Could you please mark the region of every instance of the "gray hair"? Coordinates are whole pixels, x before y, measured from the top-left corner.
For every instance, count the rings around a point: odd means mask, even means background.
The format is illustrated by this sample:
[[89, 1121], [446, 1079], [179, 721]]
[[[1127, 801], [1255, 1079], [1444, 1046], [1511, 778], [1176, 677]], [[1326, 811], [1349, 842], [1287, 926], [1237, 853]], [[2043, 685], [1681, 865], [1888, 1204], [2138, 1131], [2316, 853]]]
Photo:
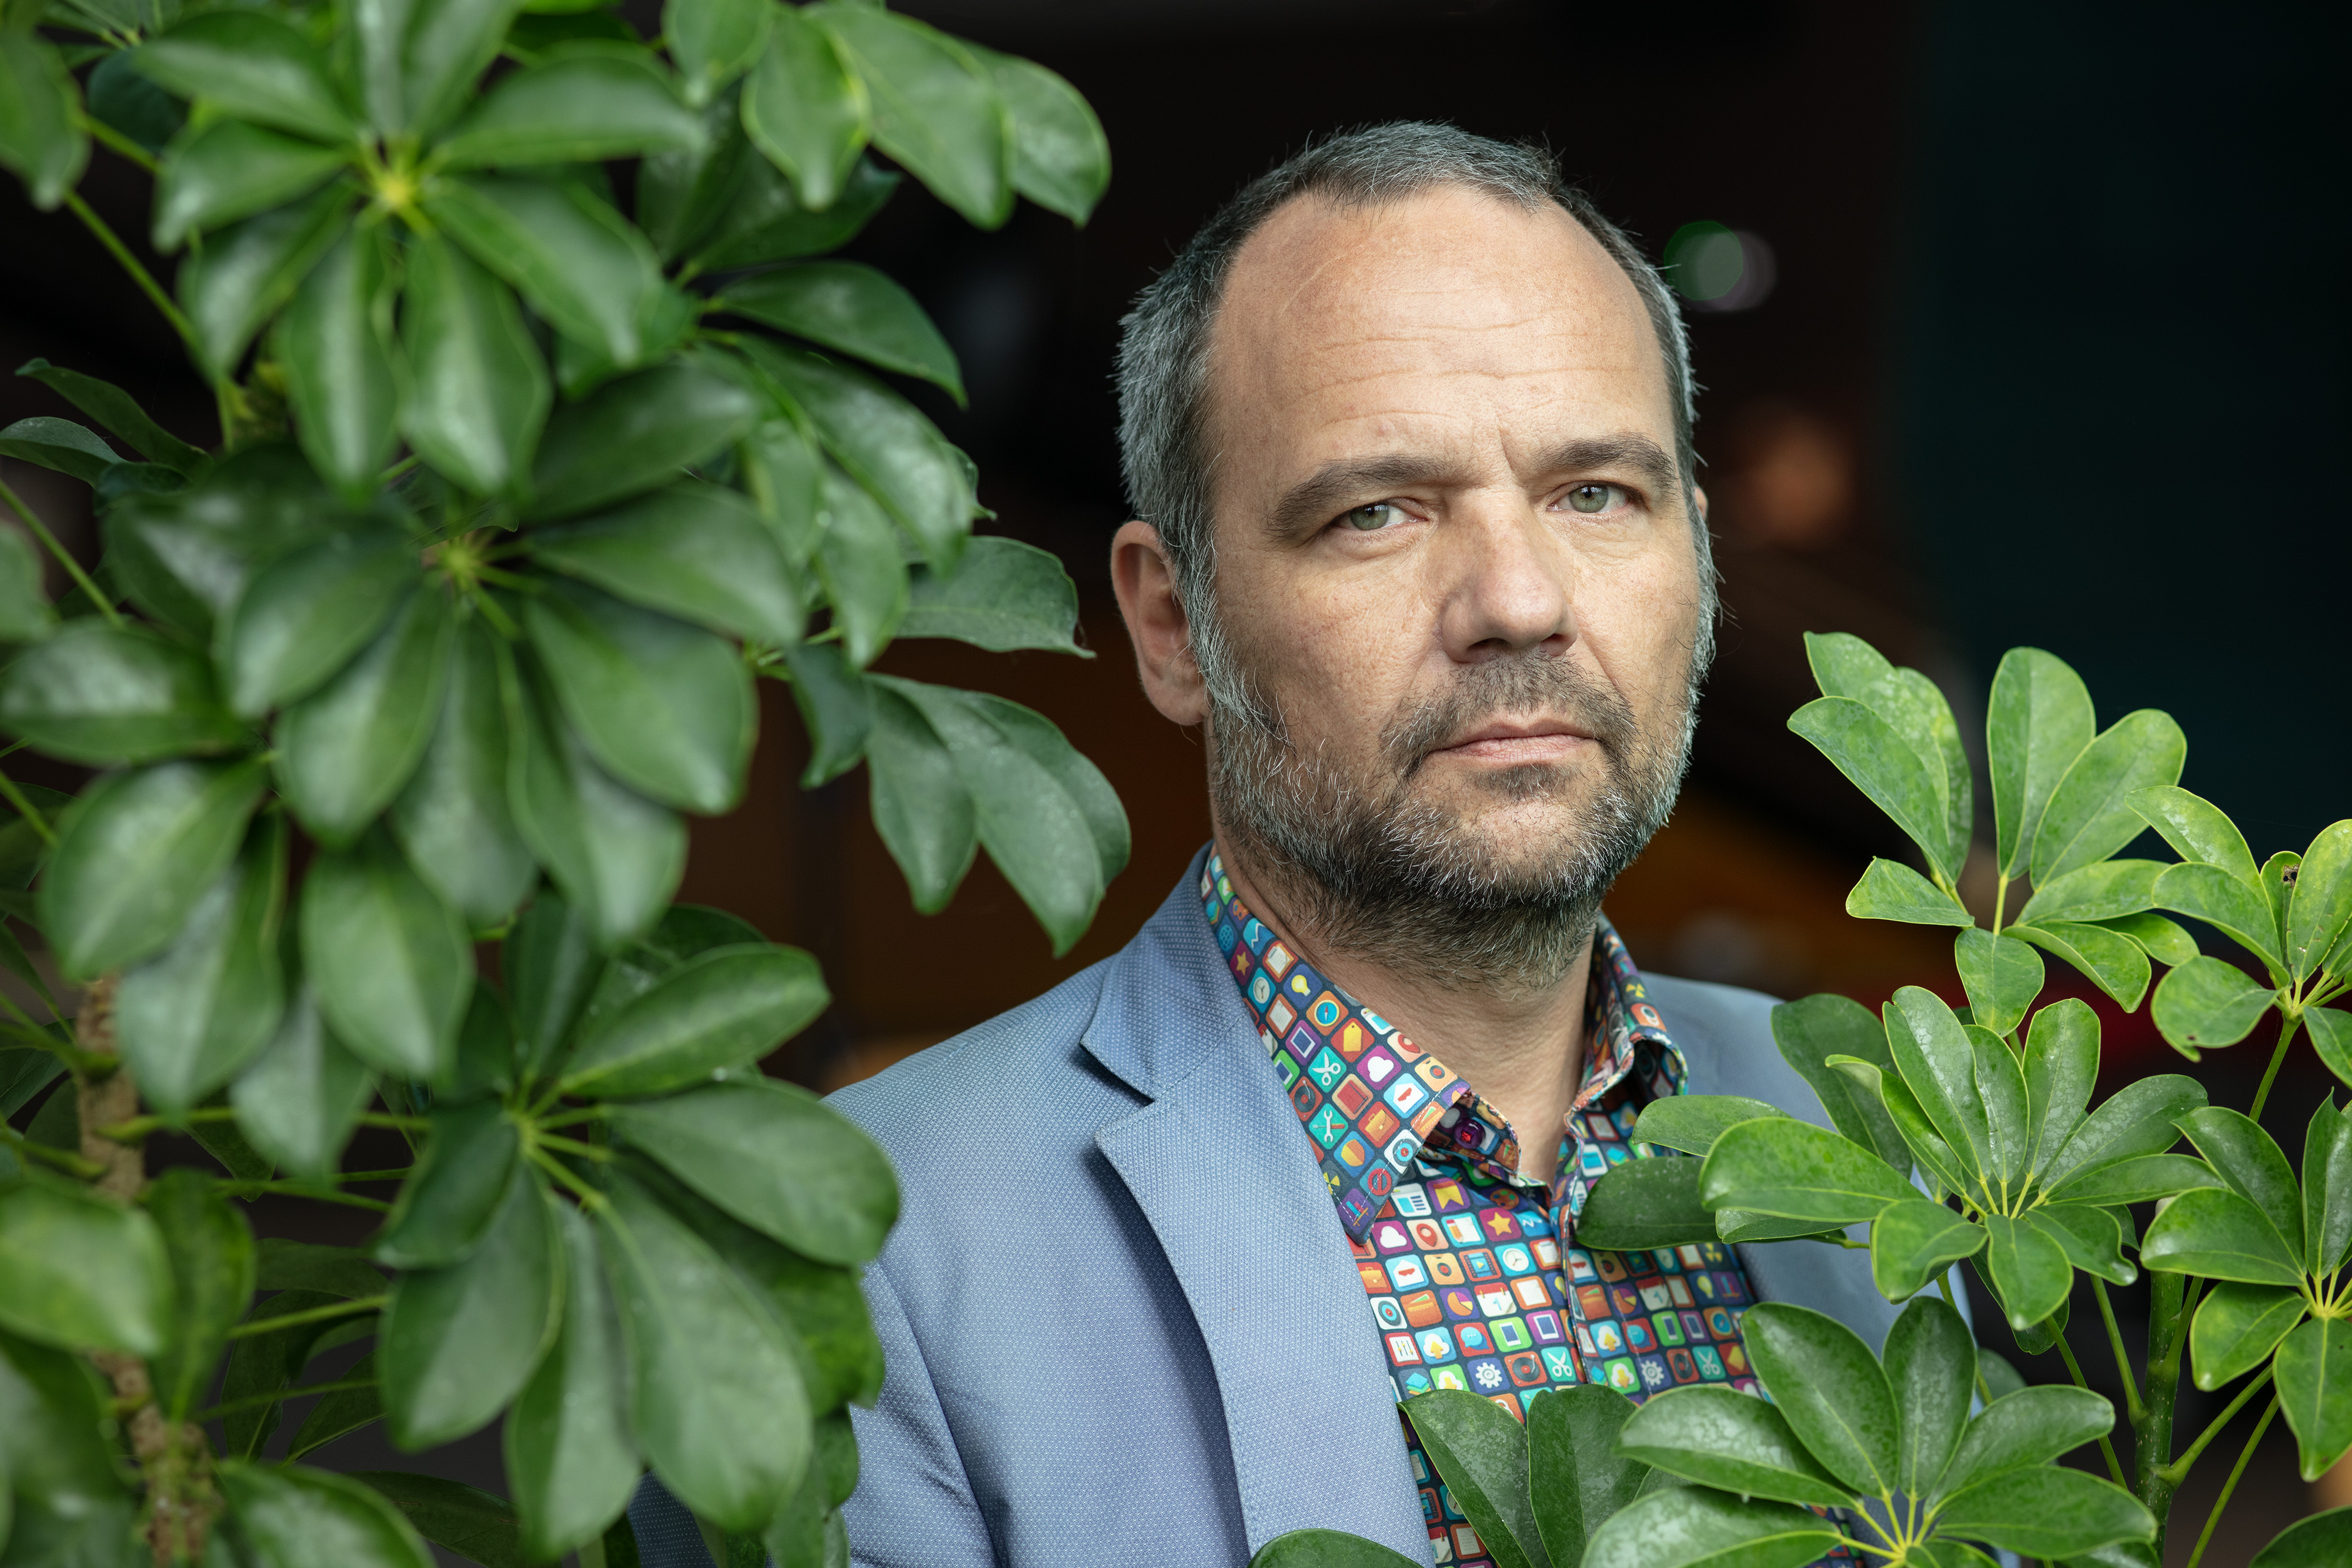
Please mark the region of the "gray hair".
[[1550, 202], [1568, 213], [1623, 270], [1643, 299], [1660, 348], [1675, 434], [1675, 456], [1692, 520], [1703, 597], [1693, 674], [1706, 669], [1714, 648], [1717, 594], [1709, 537], [1696, 507], [1695, 395], [1686, 331], [1674, 294], [1628, 235], [1564, 181], [1551, 155], [1536, 147], [1508, 145], [1434, 122], [1396, 122], [1339, 134], [1307, 148], [1246, 186], [1197, 232], [1167, 269], [1145, 288], [1124, 320], [1118, 359], [1122, 469], [1133, 513], [1157, 528], [1187, 613], [1192, 650], [1214, 705], [1262, 725], [1272, 717], [1235, 664], [1214, 607], [1215, 548], [1210, 497], [1216, 455], [1206, 449], [1207, 343], [1235, 256], [1274, 212], [1296, 196], [1318, 195], [1352, 208], [1383, 204], [1436, 186], [1465, 186], [1533, 211]]

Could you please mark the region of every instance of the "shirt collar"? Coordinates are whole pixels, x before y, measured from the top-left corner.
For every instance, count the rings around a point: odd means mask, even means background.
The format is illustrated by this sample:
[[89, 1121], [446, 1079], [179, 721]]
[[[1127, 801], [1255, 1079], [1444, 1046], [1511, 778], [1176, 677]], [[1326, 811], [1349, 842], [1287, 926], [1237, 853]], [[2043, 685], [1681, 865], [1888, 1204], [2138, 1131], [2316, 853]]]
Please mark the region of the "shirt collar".
[[[1517, 1171], [1519, 1142], [1506, 1120], [1466, 1082], [1336, 983], [1315, 971], [1277, 932], [1243, 904], [1213, 849], [1199, 883], [1202, 911], [1317, 1154], [1332, 1201], [1351, 1239], [1362, 1241], [1396, 1184], [1422, 1162], [1462, 1162], [1482, 1182], [1532, 1186]], [[1587, 995], [1588, 1050], [1584, 1077], [1562, 1137], [1572, 1144], [1577, 1117], [1631, 1077], [1644, 1099], [1681, 1092], [1688, 1065], [1668, 1034], [1621, 938], [1604, 916], [1597, 922]], [[1562, 1160], [1563, 1180], [1573, 1162]]]

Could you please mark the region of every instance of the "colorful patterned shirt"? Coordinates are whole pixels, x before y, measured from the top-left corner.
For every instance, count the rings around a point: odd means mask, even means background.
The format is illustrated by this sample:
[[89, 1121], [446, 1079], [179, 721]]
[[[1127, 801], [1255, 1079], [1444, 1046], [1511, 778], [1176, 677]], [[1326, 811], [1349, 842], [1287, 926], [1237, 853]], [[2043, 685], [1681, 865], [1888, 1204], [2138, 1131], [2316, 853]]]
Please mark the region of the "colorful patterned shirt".
[[[1689, 1073], [1622, 941], [1604, 917], [1596, 927], [1586, 1016], [1589, 1048], [1583, 1080], [1563, 1129], [1558, 1175], [1548, 1185], [1519, 1175], [1519, 1139], [1497, 1109], [1389, 1022], [1297, 957], [1288, 943], [1241, 904], [1213, 852], [1199, 885], [1204, 914], [1309, 1138], [1351, 1247], [1399, 1400], [1439, 1386], [1477, 1391], [1521, 1420], [1534, 1394], [1586, 1381], [1606, 1383], [1637, 1402], [1670, 1387], [1712, 1382], [1759, 1394], [1741, 1343], [1740, 1316], [1752, 1297], [1737, 1255], [1720, 1243], [1627, 1254], [1575, 1246], [1573, 1227], [1593, 1180], [1627, 1158], [1675, 1155], [1628, 1138], [1643, 1104], [1683, 1091]], [[1487, 1553], [1436, 1476], [1407, 1419], [1403, 1430], [1436, 1564], [1491, 1568]]]

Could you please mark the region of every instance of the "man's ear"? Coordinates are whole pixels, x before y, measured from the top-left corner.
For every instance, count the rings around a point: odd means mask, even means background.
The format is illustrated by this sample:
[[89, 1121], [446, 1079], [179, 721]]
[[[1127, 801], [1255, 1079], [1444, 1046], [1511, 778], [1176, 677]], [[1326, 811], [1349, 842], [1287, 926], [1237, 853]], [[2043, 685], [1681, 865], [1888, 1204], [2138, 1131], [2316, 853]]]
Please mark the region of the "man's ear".
[[1709, 509], [1709, 502], [1705, 487], [1694, 486], [1692, 492], [1696, 512], [1696, 520], [1702, 526], [1706, 525]]
[[1113, 538], [1110, 565], [1113, 586], [1137, 656], [1139, 680], [1146, 695], [1164, 716], [1185, 727], [1202, 724], [1209, 712], [1204, 685], [1191, 650], [1189, 622], [1162, 541], [1152, 525], [1137, 519], [1124, 524]]

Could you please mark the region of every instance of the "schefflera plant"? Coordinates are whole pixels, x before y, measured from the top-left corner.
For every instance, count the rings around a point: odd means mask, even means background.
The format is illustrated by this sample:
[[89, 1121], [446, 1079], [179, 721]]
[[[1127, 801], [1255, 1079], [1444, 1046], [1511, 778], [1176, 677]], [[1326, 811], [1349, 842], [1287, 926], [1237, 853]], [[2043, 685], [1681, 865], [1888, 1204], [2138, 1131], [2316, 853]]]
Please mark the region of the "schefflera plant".
[[[484, 1562], [635, 1562], [623, 1507], [648, 1467], [694, 1511], [720, 1562], [846, 1563], [841, 1513], [857, 1469], [845, 1406], [875, 1397], [883, 1367], [857, 1282], [898, 1211], [889, 1166], [857, 1129], [756, 1063], [827, 1005], [816, 964], [724, 912], [676, 905], [687, 825], [742, 800], [762, 675], [789, 683], [811, 737], [810, 784], [866, 763], [877, 824], [924, 909], [943, 904], [983, 847], [1066, 951], [1127, 858], [1126, 820], [1106, 780], [1040, 716], [991, 695], [869, 673], [900, 635], [1075, 653], [1076, 592], [1052, 557], [1003, 538], [976, 538], [973, 467], [887, 378], [915, 377], [962, 398], [955, 357], [908, 295], [874, 268], [815, 257], [854, 236], [908, 172], [975, 224], [1001, 225], [1019, 193], [1082, 220], [1108, 177], [1100, 127], [1060, 78], [868, 5], [674, 0], [652, 45], [607, 7], [447, 0], [397, 5], [5, 0], [0, 14], [0, 163], [98, 235], [184, 340], [220, 414], [214, 445], [167, 431], [117, 386], [37, 360], [22, 370], [83, 413], [0, 430], [0, 452], [89, 484], [103, 550], [88, 569], [13, 490], [0, 497], [73, 585], [54, 605], [24, 538], [0, 529], [0, 726], [38, 753], [100, 770], [75, 799], [0, 778], [0, 957], [25, 987], [0, 998], [0, 1112], [37, 1111], [0, 1142], [0, 1563], [427, 1565], [426, 1538]], [[425, 1475], [333, 1473], [295, 1461], [373, 1422], [415, 1451], [503, 1420], [509, 1501]], [[154, 174], [153, 242], [180, 259], [166, 289], [79, 194], [93, 142]], [[382, 1217], [361, 1249], [255, 1239], [248, 1203], [305, 1197]], [[381, 1171], [341, 1168], [357, 1126], [396, 1130], [411, 1157]], [[189, 1132], [220, 1167], [147, 1173], [146, 1139]], [[364, 1342], [362, 1359], [329, 1378], [316, 1358]], [[284, 1404], [320, 1396], [290, 1437]], [[39, 947], [82, 994], [52, 989]]]

